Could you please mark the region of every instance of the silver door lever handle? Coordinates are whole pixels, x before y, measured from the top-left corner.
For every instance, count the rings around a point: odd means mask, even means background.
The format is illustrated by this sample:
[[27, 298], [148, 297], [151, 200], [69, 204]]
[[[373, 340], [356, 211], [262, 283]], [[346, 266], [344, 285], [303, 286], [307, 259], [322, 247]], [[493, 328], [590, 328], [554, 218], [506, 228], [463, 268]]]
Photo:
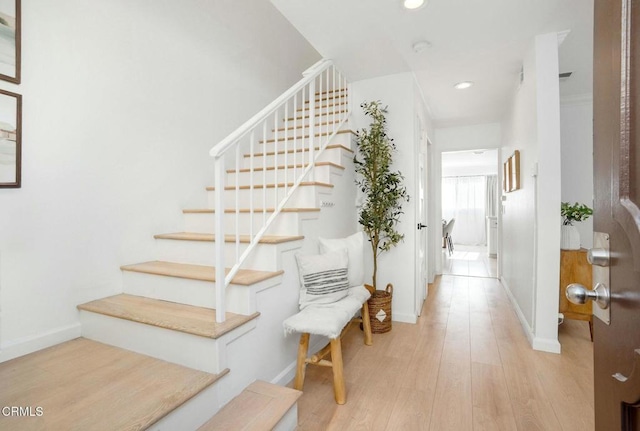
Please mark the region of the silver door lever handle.
[[566, 297], [571, 302], [579, 305], [584, 304], [589, 300], [593, 300], [601, 309], [608, 309], [610, 301], [609, 290], [603, 283], [597, 283], [594, 289], [590, 290], [578, 283], [572, 283], [567, 286], [566, 291]]
[[587, 251], [587, 259], [590, 264], [599, 266], [604, 267], [608, 267], [610, 264], [610, 259], [609, 250], [602, 248], [593, 248]]

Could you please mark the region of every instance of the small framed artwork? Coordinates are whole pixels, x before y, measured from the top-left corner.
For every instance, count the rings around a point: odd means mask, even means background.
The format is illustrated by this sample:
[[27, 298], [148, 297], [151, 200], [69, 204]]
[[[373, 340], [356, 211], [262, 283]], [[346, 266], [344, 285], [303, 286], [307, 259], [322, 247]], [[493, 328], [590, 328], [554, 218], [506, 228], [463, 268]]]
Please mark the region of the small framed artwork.
[[506, 160], [503, 165], [503, 191], [507, 193], [510, 192], [515, 191], [521, 188], [520, 181], [520, 155], [518, 150], [515, 150], [513, 155]]
[[510, 157], [509, 159], [508, 159], [504, 162], [503, 167], [503, 190], [507, 193], [511, 191], [512, 185], [512, 165]]
[[0, 90], [0, 188], [21, 188], [22, 139], [21, 127], [22, 105], [22, 96], [8, 91]]
[[0, 0], [0, 79], [18, 84], [20, 83], [21, 57], [21, 0]]
[[511, 172], [511, 191], [520, 190], [520, 154], [518, 150], [515, 150], [513, 155], [510, 157], [511, 165], [512, 165]]

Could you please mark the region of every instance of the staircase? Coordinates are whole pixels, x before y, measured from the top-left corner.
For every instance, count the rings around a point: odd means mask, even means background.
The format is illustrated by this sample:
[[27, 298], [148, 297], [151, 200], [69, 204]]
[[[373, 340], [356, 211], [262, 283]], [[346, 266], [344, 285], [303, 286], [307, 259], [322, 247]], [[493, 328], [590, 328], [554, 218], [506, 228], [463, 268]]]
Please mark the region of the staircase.
[[[348, 100], [345, 82], [329, 62], [324, 61], [311, 68], [292, 95], [283, 94], [284, 102], [265, 108], [261, 119], [249, 121], [243, 132], [212, 152], [216, 158], [216, 184], [203, 191], [203, 207], [183, 209], [183, 231], [155, 234], [156, 252], [155, 260], [121, 266], [124, 290], [120, 294], [79, 305], [83, 341], [88, 349], [121, 349], [143, 355], [144, 360], [181, 367], [182, 372], [192, 372], [200, 385], [179, 400], [172, 400], [171, 407], [141, 413], [146, 419], [129, 428], [123, 425], [121, 429], [194, 429], [210, 420], [219, 409], [258, 378], [286, 384], [292, 376], [297, 341], [283, 336], [282, 321], [297, 311], [298, 285], [294, 254], [299, 251], [316, 252], [314, 237], [352, 233], [355, 226], [355, 190], [351, 168], [353, 132], [348, 129]], [[337, 223], [344, 209], [353, 212], [354, 227]], [[143, 385], [154, 386], [153, 380], [163, 375], [146, 375]], [[82, 429], [104, 429], [94, 422], [94, 428], [85, 424]], [[109, 410], [104, 404], [97, 408]]]

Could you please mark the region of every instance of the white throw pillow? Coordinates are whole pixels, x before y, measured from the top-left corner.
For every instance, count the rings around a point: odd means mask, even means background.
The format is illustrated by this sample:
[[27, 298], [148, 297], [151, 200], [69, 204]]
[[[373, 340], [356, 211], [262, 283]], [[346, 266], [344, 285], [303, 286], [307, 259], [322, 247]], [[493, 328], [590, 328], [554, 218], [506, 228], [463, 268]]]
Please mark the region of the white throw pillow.
[[340, 300], [348, 295], [349, 287], [348, 274], [348, 254], [346, 249], [342, 249], [318, 255], [296, 255], [296, 258], [301, 281], [300, 302], [300, 310], [311, 304], [329, 304]]
[[358, 232], [345, 238], [337, 239], [329, 239], [319, 238], [319, 246], [321, 254], [329, 251], [347, 248], [349, 262], [348, 273], [349, 287], [359, 286], [364, 284], [364, 267], [363, 232]]

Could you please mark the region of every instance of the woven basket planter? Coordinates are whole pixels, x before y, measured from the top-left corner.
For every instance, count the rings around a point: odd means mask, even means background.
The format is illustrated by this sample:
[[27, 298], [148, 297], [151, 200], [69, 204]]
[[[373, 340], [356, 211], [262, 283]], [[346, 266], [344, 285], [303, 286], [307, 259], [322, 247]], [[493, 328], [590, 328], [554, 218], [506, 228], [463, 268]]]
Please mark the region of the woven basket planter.
[[392, 315], [391, 308], [393, 288], [392, 284], [389, 283], [385, 290], [377, 290], [372, 293], [371, 297], [368, 301], [369, 313], [372, 333], [385, 333], [390, 331], [392, 327]]

